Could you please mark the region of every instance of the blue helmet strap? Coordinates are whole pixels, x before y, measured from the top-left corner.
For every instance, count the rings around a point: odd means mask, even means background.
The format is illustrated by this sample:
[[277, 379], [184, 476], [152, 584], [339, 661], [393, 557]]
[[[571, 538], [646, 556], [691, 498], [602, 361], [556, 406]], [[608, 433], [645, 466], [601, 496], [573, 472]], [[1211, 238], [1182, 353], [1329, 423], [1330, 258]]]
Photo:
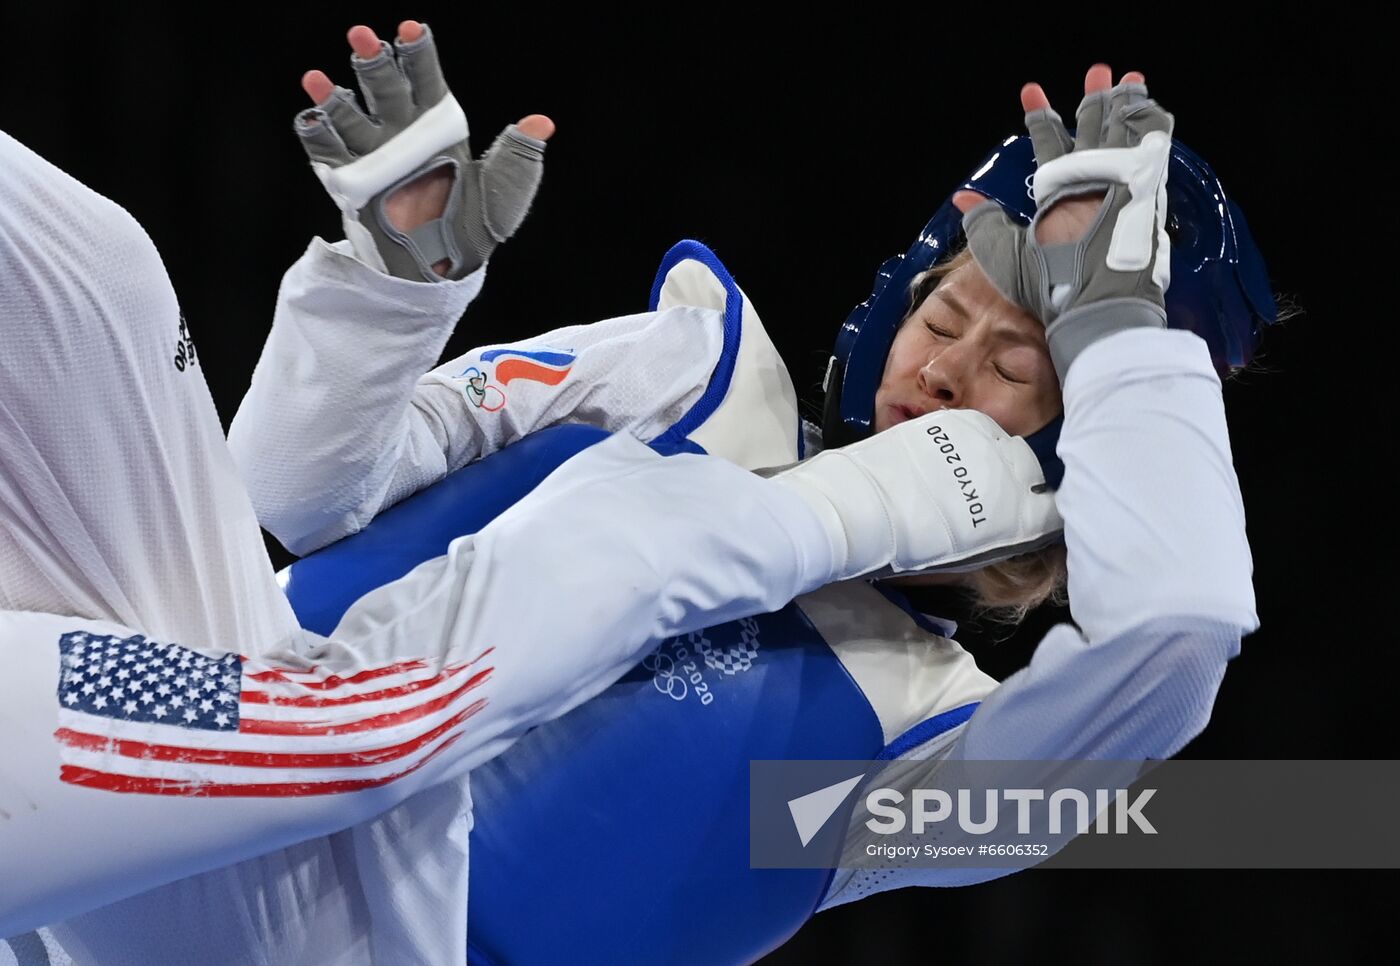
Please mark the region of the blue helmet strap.
[[1042, 468], [1048, 488], [1052, 490], [1058, 490], [1064, 474], [1064, 466], [1056, 452], [1064, 417], [1060, 415], [1055, 417], [1049, 424], [1025, 438], [1026, 443], [1030, 446]]

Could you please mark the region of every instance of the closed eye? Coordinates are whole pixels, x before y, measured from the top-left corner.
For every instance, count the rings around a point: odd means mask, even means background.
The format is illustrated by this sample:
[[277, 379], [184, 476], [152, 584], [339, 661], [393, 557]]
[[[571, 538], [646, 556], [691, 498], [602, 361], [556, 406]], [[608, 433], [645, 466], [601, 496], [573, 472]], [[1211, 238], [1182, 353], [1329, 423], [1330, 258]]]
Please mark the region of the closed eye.
[[930, 333], [937, 337], [944, 338], [955, 338], [954, 333], [948, 331], [936, 325], [930, 321], [925, 321], [925, 326]]

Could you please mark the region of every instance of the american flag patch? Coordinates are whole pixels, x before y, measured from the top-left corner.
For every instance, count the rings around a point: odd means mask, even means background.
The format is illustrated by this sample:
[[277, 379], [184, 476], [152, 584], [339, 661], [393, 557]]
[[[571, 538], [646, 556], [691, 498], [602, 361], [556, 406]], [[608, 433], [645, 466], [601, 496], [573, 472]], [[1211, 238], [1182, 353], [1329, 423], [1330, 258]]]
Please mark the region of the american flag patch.
[[58, 689], [61, 779], [67, 783], [117, 792], [166, 795], [271, 797], [334, 794], [381, 786], [418, 770], [463, 735], [466, 723], [488, 703], [478, 689], [489, 680], [493, 667], [467, 672], [491, 653], [490, 647], [468, 663], [433, 668], [425, 660], [410, 660], [337, 675], [315, 666], [300, 670], [262, 664], [232, 653], [213, 658], [178, 645], [158, 643], [138, 634], [127, 638], [73, 631], [59, 639], [61, 670]]

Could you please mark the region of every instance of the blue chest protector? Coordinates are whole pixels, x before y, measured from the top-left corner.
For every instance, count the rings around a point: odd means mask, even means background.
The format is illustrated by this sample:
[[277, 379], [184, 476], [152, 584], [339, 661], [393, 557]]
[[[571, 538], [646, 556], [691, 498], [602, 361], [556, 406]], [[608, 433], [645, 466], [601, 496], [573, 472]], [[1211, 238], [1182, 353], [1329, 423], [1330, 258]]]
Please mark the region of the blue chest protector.
[[[748, 858], [748, 770], [750, 758], [874, 758], [884, 746], [881, 725], [856, 683], [795, 605], [670, 641], [604, 693], [566, 715], [535, 730], [472, 775], [470, 962], [478, 965], [651, 962], [712, 964], [750, 962], [784, 942], [816, 911], [831, 874], [821, 870], [752, 870]], [[296, 562], [287, 572], [286, 592], [303, 626], [327, 635], [357, 598], [445, 551], [452, 538], [478, 530], [532, 488], [561, 462], [607, 435], [591, 426], [557, 426], [535, 434], [387, 510], [361, 532]]]
[[[832, 874], [821, 870], [755, 870], [748, 867], [748, 771], [750, 759], [866, 759], [893, 754], [968, 719], [973, 703], [923, 722], [886, 746], [885, 728], [860, 686], [803, 611], [791, 603], [781, 610], [669, 640], [611, 688], [559, 719], [538, 727], [471, 776], [475, 820], [470, 845], [469, 962], [481, 966], [654, 962], [713, 965], [751, 962], [782, 944], [817, 910]], [[363, 530], [290, 566], [285, 589], [303, 627], [328, 635], [357, 598], [445, 551], [453, 538], [475, 532], [535, 487], [559, 464], [608, 435], [594, 427], [567, 425], [545, 429], [463, 469], [381, 514]], [[705, 451], [689, 436], [668, 434], [654, 444], [661, 452]], [[738, 357], [739, 316], [726, 312], [726, 359]]]

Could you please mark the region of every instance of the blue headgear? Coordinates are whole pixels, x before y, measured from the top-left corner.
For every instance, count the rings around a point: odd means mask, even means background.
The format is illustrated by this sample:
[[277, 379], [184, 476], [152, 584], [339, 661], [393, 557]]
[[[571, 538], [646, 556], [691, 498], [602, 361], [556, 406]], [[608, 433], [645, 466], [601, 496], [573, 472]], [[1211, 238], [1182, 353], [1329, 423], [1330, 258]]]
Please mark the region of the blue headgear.
[[[1263, 258], [1251, 236], [1241, 210], [1230, 200], [1210, 167], [1191, 150], [1174, 140], [1168, 173], [1168, 234], [1171, 240], [1171, 281], [1165, 298], [1169, 327], [1193, 331], [1206, 340], [1221, 378], [1248, 363], [1258, 345], [1263, 325], [1275, 322], [1277, 311]], [[907, 253], [888, 260], [879, 267], [871, 296], [852, 311], [841, 328], [826, 374], [823, 443], [839, 447], [873, 433], [874, 399], [895, 334], [910, 309], [910, 287], [915, 277], [957, 249], [962, 241], [962, 216], [949, 197], [927, 224]], [[1028, 136], [1013, 136], [1002, 142], [958, 189], [974, 189], [999, 203], [1011, 216], [1028, 225], [1036, 209], [1031, 187], [1035, 164], [1032, 142]], [[1051, 487], [1057, 487], [1064, 470], [1054, 453], [1061, 422], [1059, 418], [1027, 439], [1039, 457]]]

